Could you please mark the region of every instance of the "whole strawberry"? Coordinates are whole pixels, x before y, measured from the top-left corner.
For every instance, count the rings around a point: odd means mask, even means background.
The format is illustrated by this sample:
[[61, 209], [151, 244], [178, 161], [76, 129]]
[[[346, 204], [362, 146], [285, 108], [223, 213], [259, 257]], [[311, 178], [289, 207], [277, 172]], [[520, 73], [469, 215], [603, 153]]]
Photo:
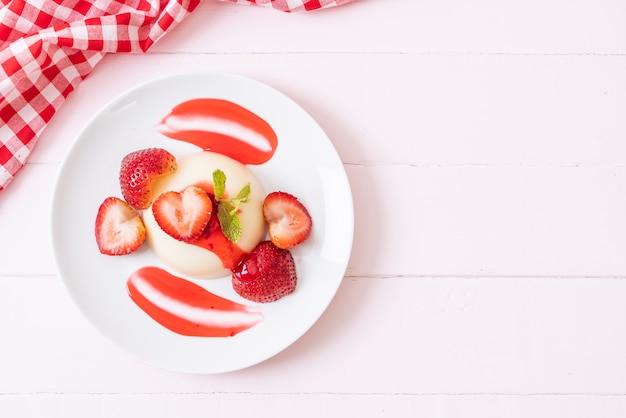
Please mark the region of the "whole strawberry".
[[251, 253], [244, 257], [233, 270], [232, 277], [232, 287], [240, 296], [251, 301], [263, 303], [272, 302], [294, 292], [297, 284], [297, 278], [294, 260], [289, 250], [277, 248], [271, 241], [263, 241], [254, 248]]
[[127, 203], [137, 210], [147, 209], [150, 205], [153, 199], [151, 185], [151, 180], [159, 176], [172, 173], [176, 171], [177, 166], [175, 157], [166, 150], [159, 148], [148, 148], [129, 153], [122, 159], [119, 177], [121, 192]]

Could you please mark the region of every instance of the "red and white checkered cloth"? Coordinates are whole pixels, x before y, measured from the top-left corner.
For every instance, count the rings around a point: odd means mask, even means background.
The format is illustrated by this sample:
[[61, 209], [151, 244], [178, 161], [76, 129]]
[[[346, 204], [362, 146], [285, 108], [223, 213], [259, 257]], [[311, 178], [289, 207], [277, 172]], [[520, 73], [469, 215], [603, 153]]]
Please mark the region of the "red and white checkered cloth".
[[[163, 34], [174, 27], [196, 8], [200, 0], [0, 0], [0, 191], [5, 188], [25, 163], [40, 134], [69, 95], [107, 53], [124, 52], [139, 53], [147, 51]], [[310, 11], [346, 3], [352, 0], [220, 0], [243, 4], [254, 4], [287, 12]]]

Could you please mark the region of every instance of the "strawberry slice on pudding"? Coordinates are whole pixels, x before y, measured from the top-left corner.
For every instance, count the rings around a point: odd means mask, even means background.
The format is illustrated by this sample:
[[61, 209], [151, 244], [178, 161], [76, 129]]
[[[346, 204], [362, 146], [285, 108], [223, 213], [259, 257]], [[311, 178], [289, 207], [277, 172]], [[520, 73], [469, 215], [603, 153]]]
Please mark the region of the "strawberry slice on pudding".
[[201, 188], [194, 186], [189, 186], [181, 192], [171, 191], [166, 192], [158, 196], [152, 205], [152, 210], [155, 220], [161, 229], [169, 235], [180, 241], [188, 242], [192, 242], [196, 240], [201, 236], [209, 222], [213, 211], [213, 204], [209, 195]]

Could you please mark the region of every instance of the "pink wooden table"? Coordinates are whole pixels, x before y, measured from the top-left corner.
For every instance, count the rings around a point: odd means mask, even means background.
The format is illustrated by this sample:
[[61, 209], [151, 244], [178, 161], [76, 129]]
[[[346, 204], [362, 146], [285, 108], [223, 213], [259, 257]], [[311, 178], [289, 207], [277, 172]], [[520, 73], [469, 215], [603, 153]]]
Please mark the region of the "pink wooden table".
[[[206, 0], [186, 21], [145, 55], [108, 55], [58, 112], [25, 167], [0, 197], [0, 416], [13, 417], [410, 417], [626, 417], [626, 24], [626, 3], [619, 0], [549, 2], [366, 0], [316, 13], [288, 15], [269, 10]], [[50, 246], [50, 207], [54, 182], [65, 154], [83, 125], [106, 103], [139, 83], [165, 75], [201, 70], [230, 72], [257, 79], [290, 96], [320, 123], [337, 149], [350, 180], [355, 208], [354, 246], [345, 278], [328, 310], [306, 335], [274, 358], [250, 368], [222, 375], [187, 375], [150, 367], [108, 342], [77, 310], [57, 274]]]

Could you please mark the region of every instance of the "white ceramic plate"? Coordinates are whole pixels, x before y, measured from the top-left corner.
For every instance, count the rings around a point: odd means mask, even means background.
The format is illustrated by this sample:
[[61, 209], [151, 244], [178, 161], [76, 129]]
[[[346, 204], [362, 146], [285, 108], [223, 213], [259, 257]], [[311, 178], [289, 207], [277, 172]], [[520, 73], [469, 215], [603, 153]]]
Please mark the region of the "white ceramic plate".
[[[257, 364], [279, 353], [298, 339], [318, 320], [333, 298], [344, 276], [352, 245], [354, 218], [351, 190], [343, 166], [333, 146], [319, 125], [299, 106], [283, 94], [259, 82], [239, 76], [216, 73], [198, 73], [167, 77], [146, 83], [124, 94], [103, 108], [85, 127], [72, 146], [62, 165], [54, 192], [51, 221], [53, 250], [59, 273], [80, 310], [105, 336], [128, 352], [149, 363], [170, 370], [193, 373], [219, 373], [237, 370]], [[197, 97], [223, 98], [244, 106], [268, 122], [276, 132], [279, 142], [273, 158], [263, 165], [250, 167], [268, 192], [274, 190], [291, 191], [307, 206], [314, 221], [314, 228], [310, 239], [292, 250], [297, 267], [299, 283], [295, 292], [277, 302], [259, 305], [265, 317], [261, 323], [233, 337], [225, 338], [185, 337], [172, 332], [155, 322], [134, 304], [127, 294], [126, 281], [130, 273], [142, 266], [155, 265], [168, 269], [145, 244], [139, 251], [127, 256], [112, 257], [99, 254], [94, 236], [94, 221], [99, 206], [107, 196], [121, 196], [118, 179], [119, 164], [123, 156], [130, 152], [147, 147], [163, 147], [177, 156], [199, 151], [194, 145], [166, 138], [153, 128], [176, 104]], [[229, 277], [219, 279], [194, 281], [214, 293], [238, 302], [249, 304], [232, 290]]]

